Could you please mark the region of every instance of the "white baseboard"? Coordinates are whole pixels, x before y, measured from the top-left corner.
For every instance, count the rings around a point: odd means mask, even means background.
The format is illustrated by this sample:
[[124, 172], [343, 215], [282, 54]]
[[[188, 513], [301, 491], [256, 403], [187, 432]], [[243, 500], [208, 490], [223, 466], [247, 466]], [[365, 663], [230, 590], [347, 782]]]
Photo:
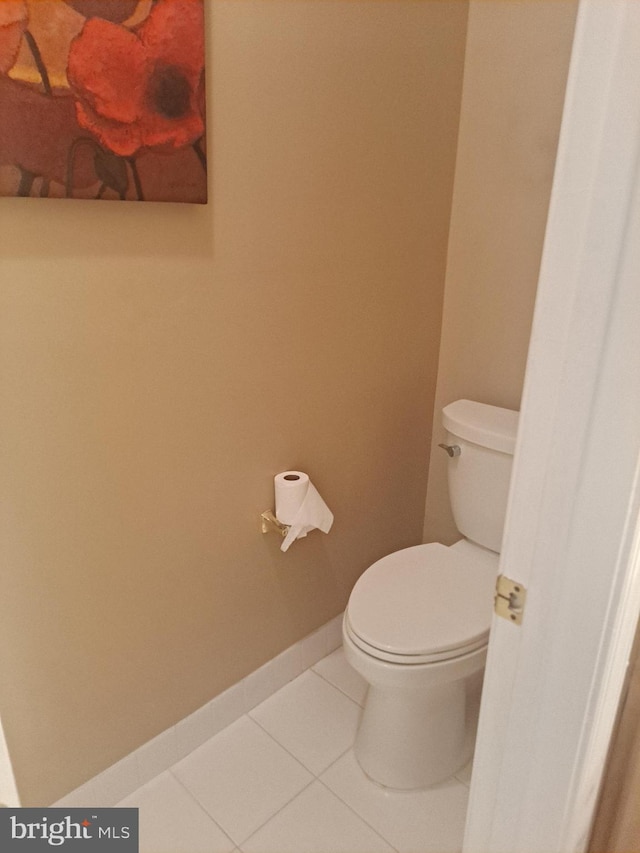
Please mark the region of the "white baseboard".
[[342, 613], [299, 641], [193, 713], [158, 735], [113, 765], [52, 804], [53, 807], [111, 807], [181, 759], [340, 646], [342, 642]]

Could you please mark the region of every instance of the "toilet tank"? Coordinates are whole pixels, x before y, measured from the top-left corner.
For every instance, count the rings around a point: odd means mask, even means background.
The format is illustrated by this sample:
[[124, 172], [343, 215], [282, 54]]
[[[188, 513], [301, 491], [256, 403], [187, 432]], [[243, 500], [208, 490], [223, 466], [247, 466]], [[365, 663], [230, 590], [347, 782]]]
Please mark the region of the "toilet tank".
[[500, 552], [518, 420], [518, 412], [467, 400], [458, 400], [443, 408], [443, 424], [447, 432], [446, 444], [459, 446], [461, 454], [449, 457], [448, 474], [450, 498], [454, 519], [459, 532], [466, 538], [495, 552]]

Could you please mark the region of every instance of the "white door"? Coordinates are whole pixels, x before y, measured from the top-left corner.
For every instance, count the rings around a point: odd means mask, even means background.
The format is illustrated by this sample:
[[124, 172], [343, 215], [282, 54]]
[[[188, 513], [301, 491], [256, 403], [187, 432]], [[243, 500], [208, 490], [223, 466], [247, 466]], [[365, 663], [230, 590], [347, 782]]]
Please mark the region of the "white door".
[[578, 17], [534, 321], [500, 572], [522, 583], [529, 590], [521, 627], [494, 616], [464, 845], [464, 853], [571, 853], [585, 848], [640, 604], [639, 507], [640, 401], [640, 4], [634, 0], [582, 0]]

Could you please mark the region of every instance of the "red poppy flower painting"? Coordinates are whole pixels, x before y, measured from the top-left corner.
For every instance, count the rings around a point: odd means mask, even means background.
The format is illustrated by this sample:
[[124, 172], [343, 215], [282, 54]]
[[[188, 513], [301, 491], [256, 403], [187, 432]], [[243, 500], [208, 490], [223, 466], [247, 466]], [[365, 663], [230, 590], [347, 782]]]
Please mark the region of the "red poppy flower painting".
[[203, 203], [207, 201], [205, 119], [204, 0], [0, 0], [0, 195], [190, 202]]

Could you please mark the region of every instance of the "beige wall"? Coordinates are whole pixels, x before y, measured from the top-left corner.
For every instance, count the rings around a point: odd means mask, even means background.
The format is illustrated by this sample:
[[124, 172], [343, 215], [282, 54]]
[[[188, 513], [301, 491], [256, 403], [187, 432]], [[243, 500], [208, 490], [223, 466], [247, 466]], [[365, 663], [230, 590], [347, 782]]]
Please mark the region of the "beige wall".
[[[375, 557], [421, 539], [423, 517], [429, 444], [462, 73], [467, 6], [462, 2], [295, 2], [226, 0], [209, 5], [211, 203], [206, 207], [4, 199], [1, 204], [0, 366], [3, 567], [0, 603], [0, 707], [24, 805], [48, 804], [170, 725], [342, 610], [355, 579]], [[277, 538], [259, 533], [258, 514], [272, 505], [272, 476], [288, 466], [308, 471], [336, 515], [331, 535], [313, 534], [282, 555]]]
[[424, 534], [424, 541], [441, 541], [447, 544], [459, 538], [450, 513], [446, 480], [446, 454], [436, 446], [444, 438], [440, 409], [453, 399], [466, 398], [509, 408], [519, 408], [527, 351], [577, 6], [576, 0], [470, 0], [462, 104], [445, 291], [445, 297]]

